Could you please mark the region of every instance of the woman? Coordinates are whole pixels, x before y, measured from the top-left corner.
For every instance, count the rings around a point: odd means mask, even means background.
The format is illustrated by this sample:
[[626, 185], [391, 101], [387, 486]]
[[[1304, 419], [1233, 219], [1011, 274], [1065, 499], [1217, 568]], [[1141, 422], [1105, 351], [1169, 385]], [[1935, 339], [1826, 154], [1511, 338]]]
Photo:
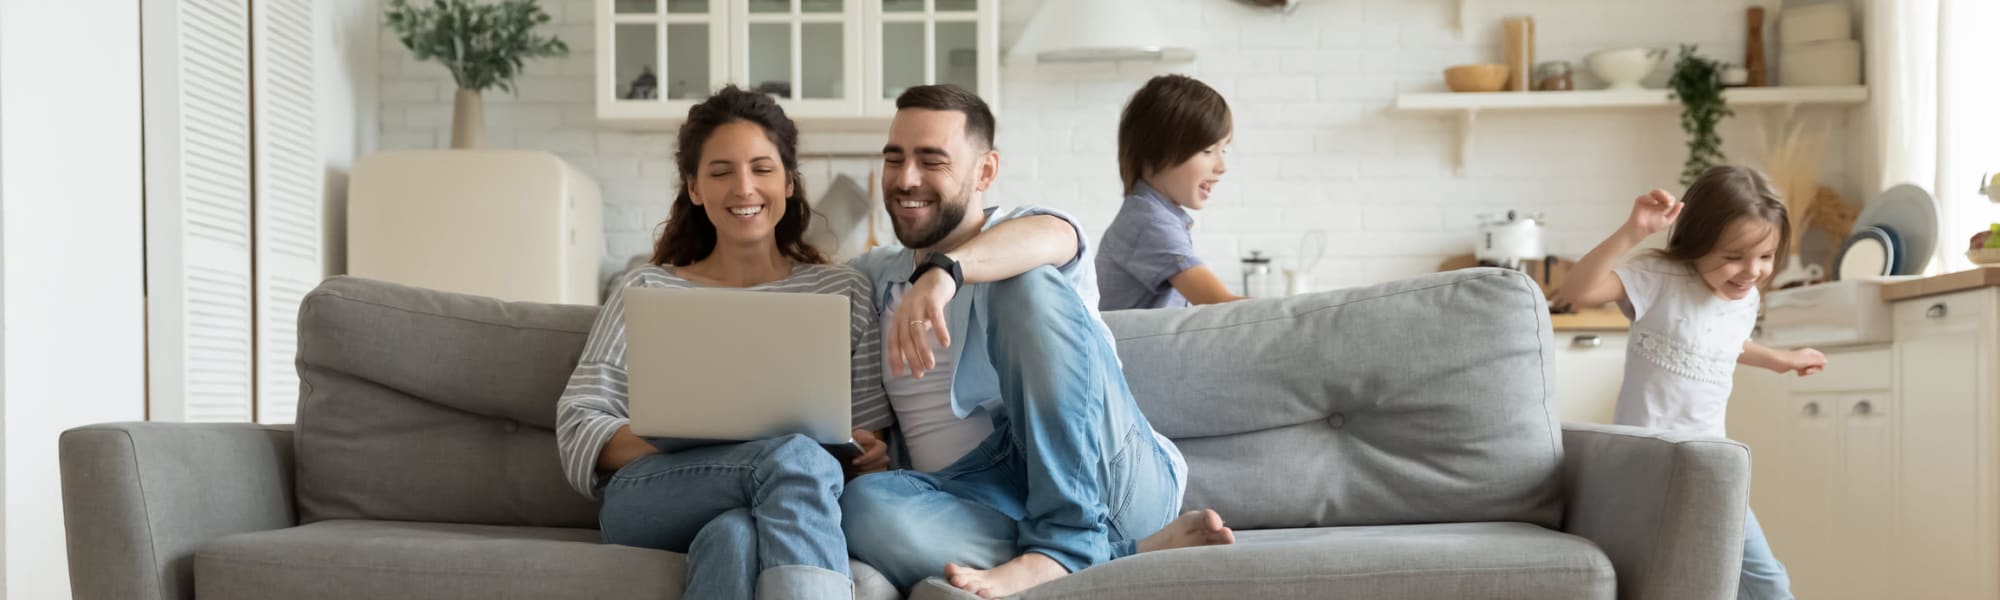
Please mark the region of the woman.
[[1225, 155], [1232, 136], [1232, 116], [1226, 101], [1213, 88], [1182, 74], [1153, 77], [1131, 98], [1121, 117], [1118, 132], [1119, 165], [1126, 196], [1113, 222], [1105, 230], [1095, 259], [1100, 293], [1100, 311], [1181, 307], [1238, 300], [1195, 253], [1191, 235], [1192, 218], [1188, 211], [1203, 209], [1226, 170]]
[[[838, 501], [846, 475], [886, 469], [889, 460], [880, 433], [892, 420], [880, 379], [879, 333], [867, 278], [850, 268], [827, 265], [823, 254], [802, 240], [811, 217], [796, 167], [797, 129], [771, 97], [730, 86], [693, 108], [679, 131], [676, 158], [682, 183], [650, 265], [628, 274], [607, 300], [559, 405], [557, 434], [564, 471], [578, 492], [604, 500], [599, 519], [604, 542], [688, 553], [688, 598], [851, 598], [852, 587]], [[841, 293], [851, 302], [854, 435], [865, 451], [846, 468], [812, 439], [798, 435], [664, 453], [630, 431], [627, 415], [623, 290], [630, 287], [731, 288], [769, 292]]]

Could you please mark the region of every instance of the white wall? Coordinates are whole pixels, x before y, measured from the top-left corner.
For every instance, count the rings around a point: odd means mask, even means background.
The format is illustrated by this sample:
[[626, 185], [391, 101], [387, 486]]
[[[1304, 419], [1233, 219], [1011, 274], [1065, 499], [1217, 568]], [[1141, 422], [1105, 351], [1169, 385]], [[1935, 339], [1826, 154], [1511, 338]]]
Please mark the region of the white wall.
[[377, 0], [316, 0], [316, 53], [319, 100], [318, 133], [325, 165], [324, 257], [328, 276], [346, 272], [346, 230], [345, 223], [347, 182], [353, 161], [376, 147], [379, 133], [380, 55], [377, 42], [381, 29], [381, 6]]
[[5, 596], [22, 599], [66, 598], [68, 587], [56, 446], [61, 430], [94, 422], [140, 420], [144, 417], [142, 202], [138, 2], [49, 2], [38, 0], [0, 0], [0, 164], [6, 167], [0, 182], [0, 270], [5, 301], [0, 351], [7, 375], [0, 396], [0, 414], [4, 414], [4, 504]]
[[[1532, 14], [1538, 19], [1538, 59], [1573, 61], [1580, 86], [1596, 85], [1581, 64], [1587, 53], [1607, 47], [1700, 45], [1705, 55], [1741, 61], [1745, 0], [1487, 0], [1471, 3], [1466, 35], [1453, 35], [1453, 0], [1306, 0], [1290, 16], [1254, 9], [1230, 0], [1154, 0], [1159, 19], [1174, 38], [1197, 49], [1198, 61], [1177, 65], [1005, 66], [998, 118], [1003, 173], [990, 198], [997, 203], [1035, 202], [1072, 211], [1095, 231], [1107, 224], [1120, 202], [1114, 131], [1122, 103], [1151, 75], [1166, 72], [1192, 73], [1222, 91], [1236, 112], [1237, 142], [1214, 204], [1200, 215], [1196, 246], [1226, 282], [1237, 282], [1238, 258], [1255, 249], [1289, 260], [1308, 229], [1330, 231], [1327, 254], [1314, 271], [1320, 287], [1363, 284], [1430, 272], [1448, 255], [1471, 252], [1476, 213], [1515, 208], [1548, 213], [1551, 251], [1575, 259], [1623, 221], [1633, 197], [1653, 187], [1675, 189], [1685, 150], [1674, 110], [1484, 116], [1477, 127], [1477, 150], [1465, 176], [1453, 175], [1454, 125], [1449, 118], [1401, 116], [1387, 111], [1399, 91], [1442, 91], [1441, 70], [1453, 64], [1500, 61], [1498, 23], [1505, 14]], [[564, 60], [529, 63], [519, 96], [488, 95], [488, 144], [553, 151], [595, 175], [606, 191], [607, 270], [648, 249], [654, 227], [664, 218], [673, 183], [672, 133], [600, 129], [592, 114], [591, 0], [544, 1], [575, 52]], [[448, 141], [451, 82], [441, 66], [413, 61], [391, 36], [383, 36], [381, 127], [384, 148], [441, 147]], [[1760, 113], [1746, 110], [1722, 127], [1726, 150], [1734, 160], [1756, 160]], [[840, 173], [862, 181], [878, 161], [807, 157], [803, 170], [814, 191]], [[1846, 179], [1846, 155], [1832, 152], [1823, 179], [1852, 200], [1856, 190]], [[1007, 0], [1003, 40], [1015, 36], [1032, 2]], [[1837, 128], [1827, 148], [1844, 148], [1847, 110], [1816, 109]]]
[[[5, 342], [7, 329], [5, 321], [6, 309], [6, 273], [4, 257], [0, 255], [0, 435], [6, 431], [6, 351]], [[7, 548], [6, 539], [7, 524], [5, 464], [8, 454], [4, 440], [0, 438], [0, 600], [5, 600], [7, 585]], [[6, 200], [6, 169], [4, 161], [0, 161], [0, 251], [4, 251], [7, 237], [5, 212]], [[0, 158], [4, 158], [6, 132], [6, 94], [0, 92]], [[0, 84], [5, 84], [6, 57], [9, 53], [5, 44], [0, 42]], [[0, 2], [0, 23], [6, 23], [9, 3]], [[5, 28], [0, 26], [0, 34], [5, 34]]]

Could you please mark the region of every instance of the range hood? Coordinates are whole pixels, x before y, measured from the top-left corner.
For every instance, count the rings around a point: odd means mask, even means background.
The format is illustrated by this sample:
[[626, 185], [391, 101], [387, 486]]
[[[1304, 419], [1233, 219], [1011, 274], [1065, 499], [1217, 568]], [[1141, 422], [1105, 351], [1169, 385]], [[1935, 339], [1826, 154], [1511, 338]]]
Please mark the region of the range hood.
[[1193, 60], [1193, 50], [1172, 43], [1154, 16], [1158, 9], [1145, 0], [1045, 0], [1028, 23], [1020, 38], [1009, 51], [1008, 58], [1012, 62], [1069, 63], [1139, 61], [1177, 62]]

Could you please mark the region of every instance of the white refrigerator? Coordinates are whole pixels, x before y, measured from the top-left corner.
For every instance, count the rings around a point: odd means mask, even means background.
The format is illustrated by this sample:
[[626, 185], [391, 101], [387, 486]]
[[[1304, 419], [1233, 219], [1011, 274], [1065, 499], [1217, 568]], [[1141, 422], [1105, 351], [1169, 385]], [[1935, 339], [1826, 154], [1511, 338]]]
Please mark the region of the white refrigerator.
[[418, 287], [520, 301], [573, 304], [597, 304], [600, 257], [604, 253], [600, 188], [587, 174], [548, 152], [501, 150], [412, 150], [373, 153], [356, 162], [348, 182], [348, 274]]

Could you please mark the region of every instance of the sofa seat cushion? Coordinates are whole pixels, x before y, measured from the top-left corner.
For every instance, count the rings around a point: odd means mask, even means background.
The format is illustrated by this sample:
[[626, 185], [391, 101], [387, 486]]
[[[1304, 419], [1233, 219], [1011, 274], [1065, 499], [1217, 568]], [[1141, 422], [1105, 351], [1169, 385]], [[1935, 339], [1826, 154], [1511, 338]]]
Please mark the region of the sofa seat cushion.
[[[685, 584], [686, 562], [683, 554], [600, 543], [597, 530], [355, 520], [330, 520], [287, 529], [239, 534], [218, 539], [202, 547], [194, 557], [196, 597], [211, 600], [283, 598], [289, 600], [348, 598], [632, 598], [679, 599]], [[850, 563], [857, 580], [856, 598], [893, 599], [899, 597], [885, 579], [864, 564]]]
[[[1433, 598], [1474, 599], [1614, 599], [1617, 590], [1609, 558], [1586, 539], [1523, 523], [1494, 522], [1249, 531], [1238, 532], [1235, 546], [1185, 549], [1137, 555], [1103, 564], [1034, 589], [1019, 598], [1164, 599], [1240, 599], [1339, 598], [1343, 600]], [[971, 598], [932, 578], [917, 587], [911, 600]]]

